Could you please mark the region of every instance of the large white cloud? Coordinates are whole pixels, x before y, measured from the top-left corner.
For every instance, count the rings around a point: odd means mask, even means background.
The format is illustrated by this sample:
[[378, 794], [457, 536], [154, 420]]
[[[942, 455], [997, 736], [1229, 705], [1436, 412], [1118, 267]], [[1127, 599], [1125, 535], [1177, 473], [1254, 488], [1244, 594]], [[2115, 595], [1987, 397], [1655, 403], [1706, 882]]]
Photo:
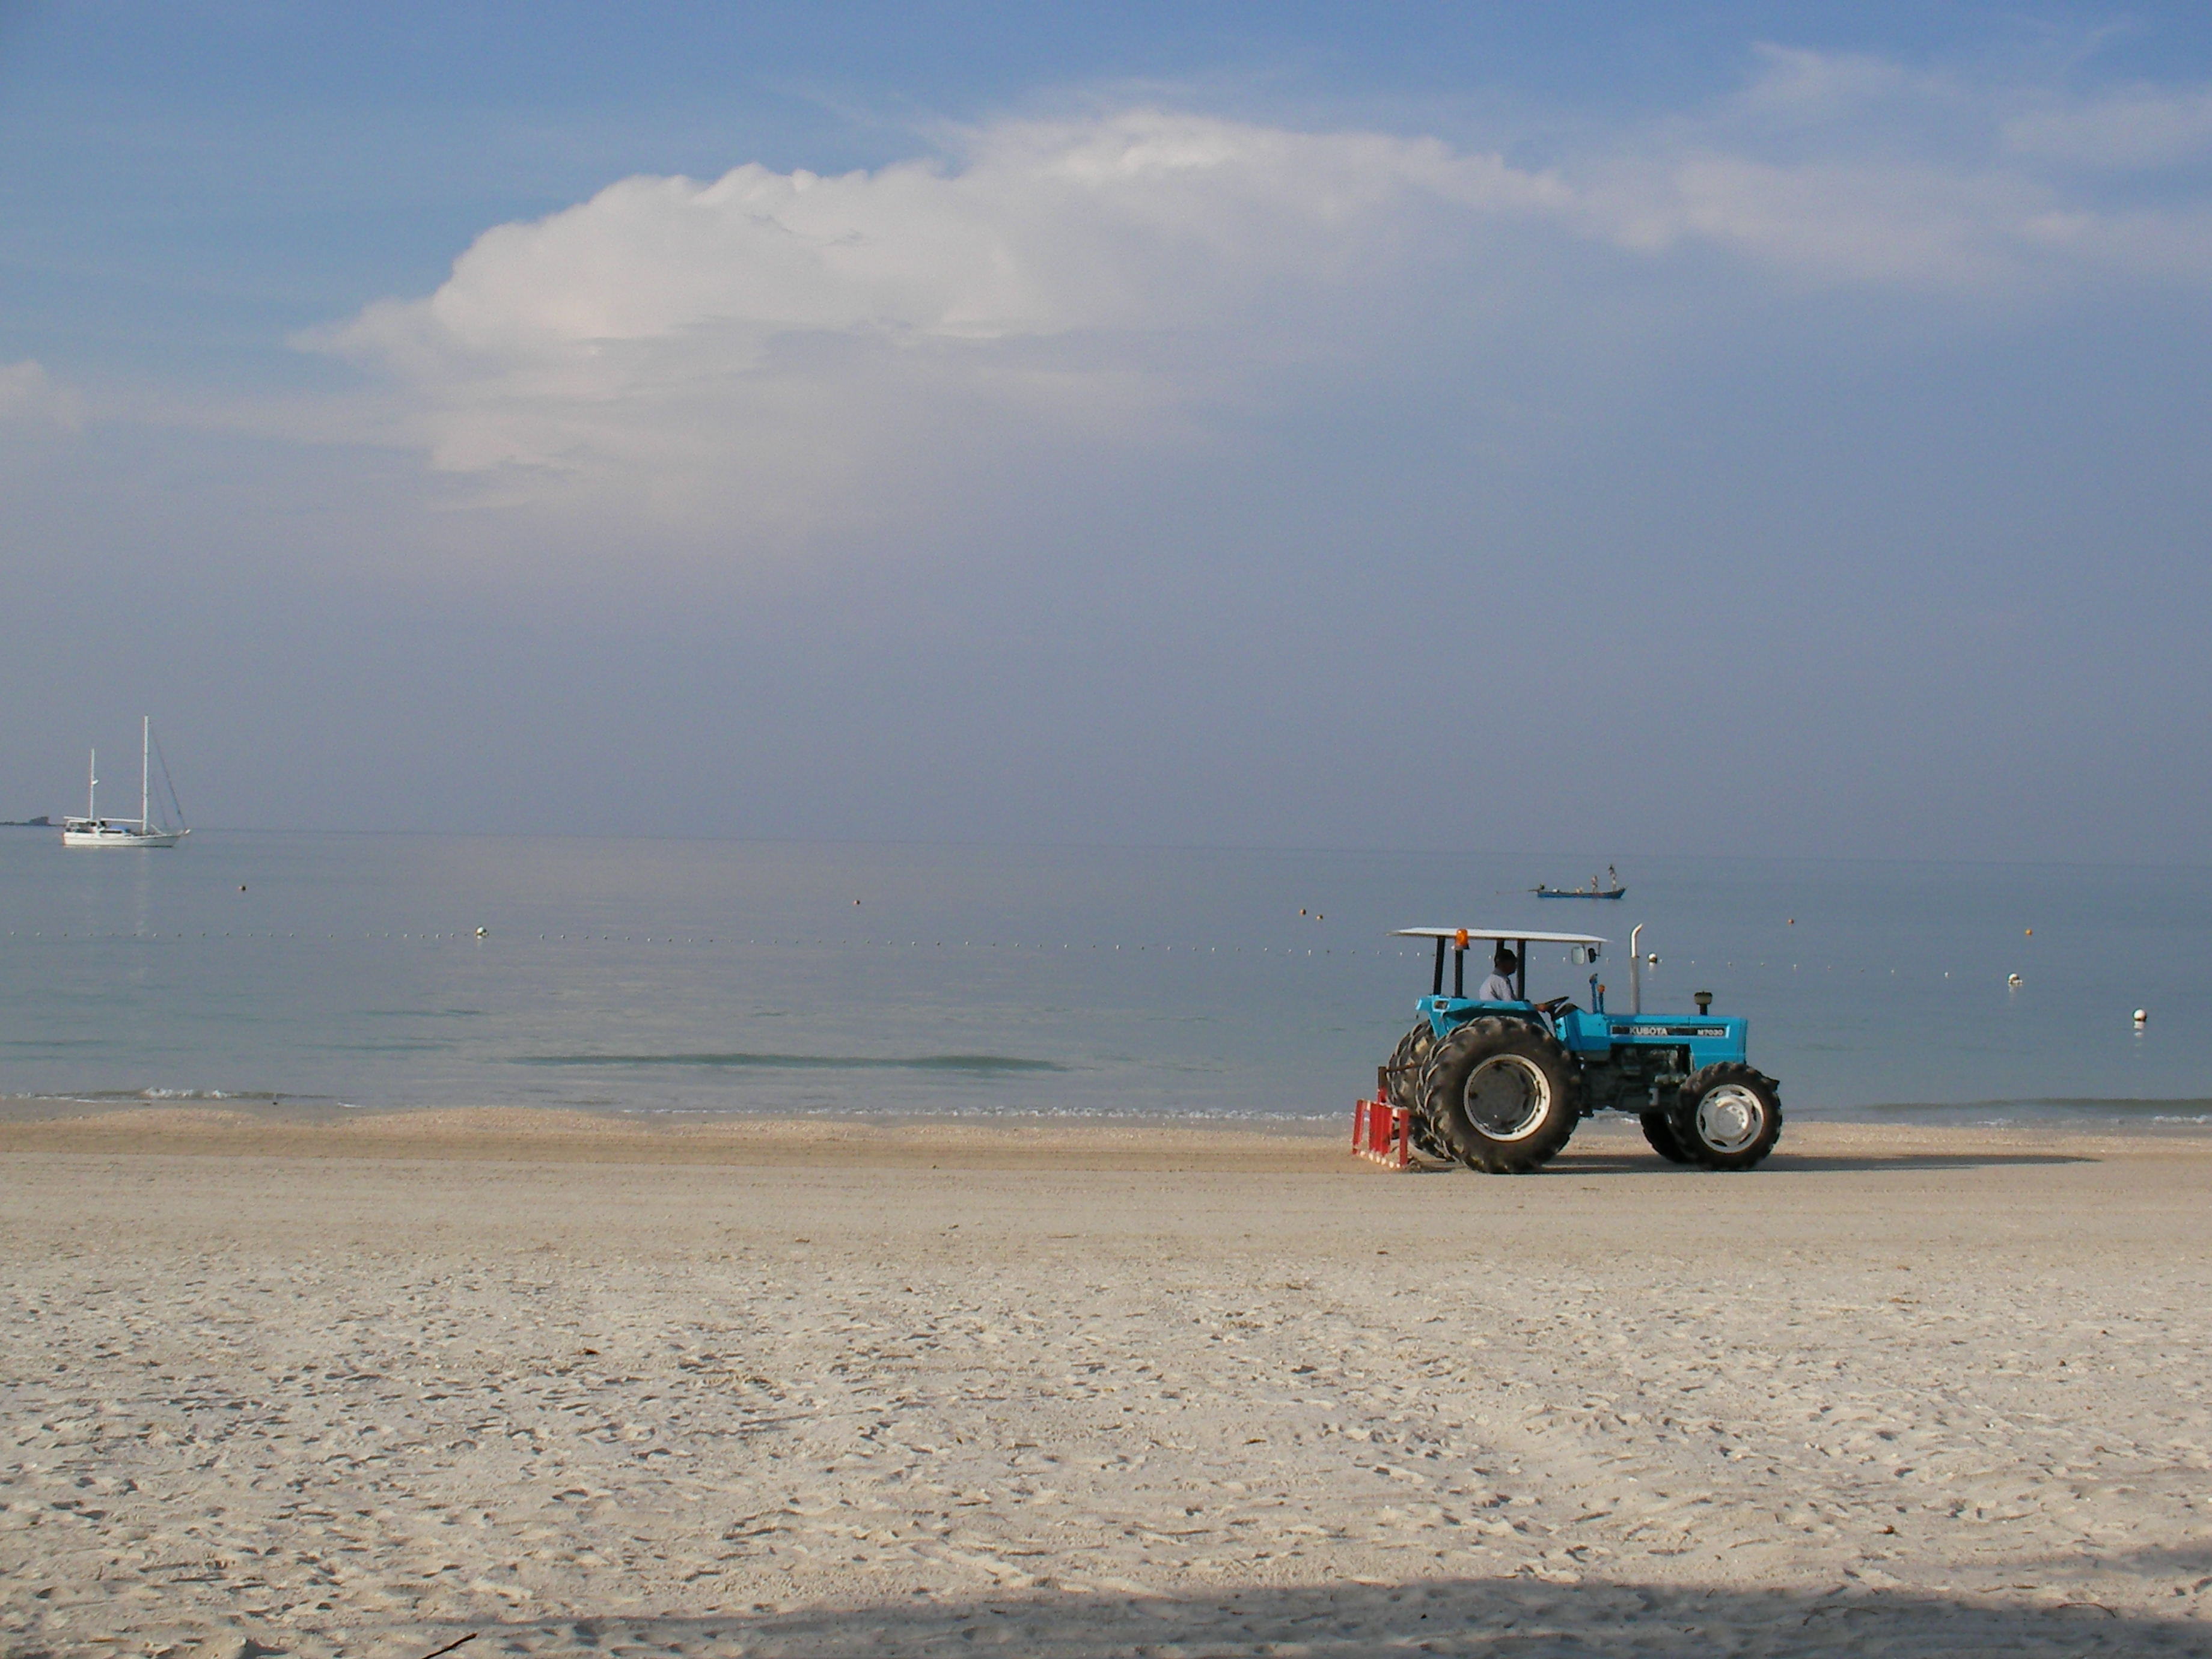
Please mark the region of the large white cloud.
[[307, 343], [373, 366], [392, 386], [383, 437], [422, 449], [438, 467], [526, 497], [607, 490], [673, 514], [713, 516], [738, 529], [805, 529], [940, 474], [945, 456], [1057, 433], [1123, 444], [1200, 431], [1207, 406], [1249, 394], [1257, 374], [1291, 362], [1356, 374], [1377, 354], [1418, 355], [1423, 335], [1517, 314], [1559, 327], [1561, 263], [1613, 258], [1631, 282], [1697, 248], [1794, 283], [2016, 295], [2113, 276], [2201, 283], [2212, 270], [2212, 221], [2195, 199], [2113, 206], [2079, 182], [2083, 155], [2109, 167], [2198, 141], [2202, 96], [2070, 104], [1946, 85], [1870, 60], [1772, 52], [1756, 82], [1727, 103], [1528, 167], [1425, 138], [1285, 129], [1146, 108], [1054, 123], [1009, 122], [966, 134], [945, 155], [830, 178], [743, 166], [714, 180], [633, 177], [549, 219], [485, 232], [429, 297], [381, 302]]
[[872, 330], [902, 337], [983, 341], [1101, 326], [1155, 327], [1203, 319], [1257, 270], [1323, 280], [1419, 197], [1474, 210], [1527, 210], [1563, 200], [1557, 184], [1484, 157], [1457, 157], [1436, 143], [1359, 135], [1306, 135], [1145, 111], [1073, 125], [1011, 125], [979, 135], [966, 163], [953, 172], [921, 161], [833, 178], [744, 166], [708, 184], [680, 178], [631, 178], [544, 222], [491, 230], [457, 263], [452, 280], [425, 302], [373, 307], [342, 339], [416, 362], [449, 355], [530, 355], [551, 343], [663, 338], [703, 323], [735, 325], [757, 332]]
[[404, 392], [401, 431], [446, 470], [510, 478], [648, 480], [664, 505], [714, 477], [745, 497], [753, 517], [810, 516], [863, 465], [1000, 422], [1032, 429], [1038, 420], [1127, 436], [1149, 428], [1251, 357], [1329, 354], [1436, 244], [1471, 219], [1557, 216], [1570, 203], [1559, 180], [1424, 140], [1285, 131], [1194, 116], [1139, 110], [1077, 123], [1006, 125], [973, 135], [959, 166], [920, 161], [832, 178], [742, 166], [715, 181], [635, 177], [544, 221], [485, 233], [428, 299], [379, 304], [314, 343], [380, 366]]

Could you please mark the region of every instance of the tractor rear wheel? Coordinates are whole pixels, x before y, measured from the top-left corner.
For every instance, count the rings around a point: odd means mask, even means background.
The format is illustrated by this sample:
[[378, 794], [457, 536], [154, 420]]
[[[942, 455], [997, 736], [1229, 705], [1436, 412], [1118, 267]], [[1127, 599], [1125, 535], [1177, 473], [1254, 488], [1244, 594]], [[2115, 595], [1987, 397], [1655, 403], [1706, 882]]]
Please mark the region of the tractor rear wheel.
[[1420, 1094], [1419, 1083], [1433, 1040], [1433, 1029], [1425, 1018], [1399, 1040], [1391, 1057], [1388, 1093], [1391, 1105], [1418, 1112]]
[[1566, 1144], [1580, 1118], [1579, 1075], [1564, 1048], [1547, 1032], [1526, 1021], [1489, 1016], [1462, 1024], [1434, 1045], [1423, 1079], [1422, 1102], [1429, 1124], [1467, 1166], [1490, 1173], [1518, 1173], [1539, 1169]]
[[1449, 1163], [1454, 1154], [1429, 1120], [1429, 1111], [1420, 1097], [1420, 1079], [1429, 1065], [1429, 1049], [1436, 1046], [1436, 1030], [1425, 1019], [1400, 1038], [1389, 1058], [1389, 1103], [1407, 1114], [1407, 1132], [1417, 1153]]
[[1777, 1083], [1742, 1062], [1721, 1062], [1701, 1068], [1683, 1085], [1669, 1123], [1679, 1143], [1692, 1161], [1713, 1170], [1730, 1171], [1750, 1170], [1768, 1155], [1778, 1139], [1783, 1124]]
[[1392, 1105], [1408, 1111], [1409, 1133], [1415, 1150], [1430, 1158], [1450, 1162], [1455, 1155], [1439, 1137], [1427, 1118], [1420, 1085], [1434, 1040], [1433, 1028], [1425, 1018], [1402, 1037], [1393, 1052], [1387, 1094]]
[[1668, 1115], [1664, 1112], [1653, 1111], [1641, 1114], [1639, 1121], [1645, 1138], [1651, 1149], [1663, 1159], [1672, 1164], [1686, 1164], [1693, 1160], [1676, 1137]]

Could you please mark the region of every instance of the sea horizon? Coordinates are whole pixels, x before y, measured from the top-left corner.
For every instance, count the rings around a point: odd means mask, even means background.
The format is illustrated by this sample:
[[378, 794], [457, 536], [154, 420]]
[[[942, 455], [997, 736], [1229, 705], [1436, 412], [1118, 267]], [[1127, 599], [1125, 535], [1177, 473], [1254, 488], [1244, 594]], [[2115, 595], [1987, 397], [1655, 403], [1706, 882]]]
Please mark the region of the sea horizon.
[[[1389, 937], [1401, 926], [1517, 926], [1611, 938], [1598, 977], [1613, 1010], [1628, 1006], [1627, 936], [1640, 922], [1648, 1006], [1686, 1008], [1694, 988], [1751, 1020], [1752, 1061], [1780, 1079], [1785, 1111], [1819, 1117], [2198, 1121], [2212, 1115], [2195, 1060], [2160, 993], [2166, 939], [2212, 902], [2212, 872], [2198, 866], [1721, 856], [1628, 858], [1623, 901], [1537, 900], [1534, 883], [1577, 881], [1575, 855], [921, 842], [744, 841], [706, 837], [204, 830], [175, 852], [72, 853], [28, 836], [0, 840], [1, 1096], [21, 1101], [328, 1102], [351, 1108], [531, 1103], [634, 1115], [966, 1115], [1330, 1121], [1349, 1110], [1427, 988], [1426, 947]], [[1532, 951], [1532, 987], [1589, 1002], [1589, 973]]]

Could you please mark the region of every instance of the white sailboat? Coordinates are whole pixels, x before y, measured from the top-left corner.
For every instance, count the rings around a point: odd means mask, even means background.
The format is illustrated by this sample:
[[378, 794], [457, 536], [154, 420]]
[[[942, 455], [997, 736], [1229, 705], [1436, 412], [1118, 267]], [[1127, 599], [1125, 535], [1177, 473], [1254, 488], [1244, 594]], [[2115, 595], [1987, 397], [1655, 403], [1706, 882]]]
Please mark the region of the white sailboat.
[[[142, 772], [141, 812], [135, 824], [129, 819], [114, 820], [99, 817], [96, 808], [97, 772], [96, 750], [92, 751], [88, 766], [88, 811], [83, 817], [64, 817], [62, 837], [64, 848], [174, 848], [189, 832], [178, 809], [179, 825], [173, 829], [163, 823], [157, 825], [150, 817], [150, 716], [145, 717], [142, 732]], [[170, 791], [173, 805], [175, 799], [173, 786]]]

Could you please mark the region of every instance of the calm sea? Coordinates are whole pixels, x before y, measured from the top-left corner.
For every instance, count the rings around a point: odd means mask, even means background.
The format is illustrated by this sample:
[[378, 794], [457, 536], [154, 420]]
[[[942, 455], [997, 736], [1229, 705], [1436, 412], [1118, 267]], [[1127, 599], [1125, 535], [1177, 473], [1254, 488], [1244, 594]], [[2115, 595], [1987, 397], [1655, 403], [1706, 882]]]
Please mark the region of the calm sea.
[[[1873, 862], [1642, 860], [1623, 863], [1624, 902], [1540, 902], [1524, 890], [1586, 879], [1589, 860], [1526, 856], [787, 844], [698, 841], [201, 832], [176, 852], [64, 851], [52, 831], [0, 830], [0, 1095], [82, 1099], [225, 1098], [335, 1108], [503, 1103], [639, 1113], [1177, 1115], [1219, 1119], [1336, 1118], [1366, 1088], [1428, 983], [1427, 951], [1388, 937], [1398, 926], [1492, 924], [1600, 933], [1619, 940], [1602, 969], [1613, 1007], [1626, 1006], [1628, 927], [1644, 923], [1647, 1008], [1687, 1010], [1695, 989], [1751, 1021], [1753, 1060], [1779, 1078], [1793, 1114], [1990, 1120], [2030, 1116], [2212, 1122], [2212, 1060], [2198, 1035], [2211, 871]], [[1532, 991], [1587, 995], [1586, 975], [1558, 949], [1532, 951]]]

